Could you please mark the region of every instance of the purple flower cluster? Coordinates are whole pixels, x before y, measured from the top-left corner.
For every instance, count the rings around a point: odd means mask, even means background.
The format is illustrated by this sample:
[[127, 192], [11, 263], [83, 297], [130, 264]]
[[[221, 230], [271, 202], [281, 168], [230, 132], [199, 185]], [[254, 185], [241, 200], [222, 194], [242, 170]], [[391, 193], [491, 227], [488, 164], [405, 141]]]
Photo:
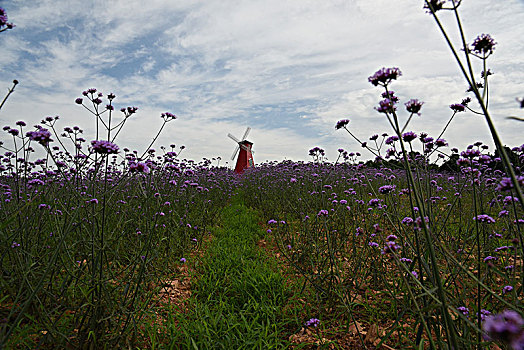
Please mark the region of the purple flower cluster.
[[147, 165], [147, 164], [140, 162], [133, 162], [129, 164], [129, 171], [131, 172], [144, 173], [148, 173], [150, 172], [150, 168]]
[[380, 199], [374, 198], [370, 200], [369, 199], [368, 205], [371, 207], [378, 206], [380, 203]]
[[412, 99], [405, 103], [406, 109], [409, 112], [415, 114], [420, 115], [420, 111], [422, 106], [424, 102], [422, 102], [417, 99]]
[[172, 120], [177, 119], [177, 118], [174, 114], [167, 112], [161, 114], [161, 118], [163, 118], [166, 122]]
[[475, 220], [479, 222], [488, 223], [495, 223], [495, 220], [491, 217], [488, 215], [485, 214], [481, 214], [473, 218]]
[[93, 140], [92, 142], [91, 140], [91, 145], [95, 153], [104, 154], [114, 154], [118, 153], [119, 149], [119, 147], [115, 144], [109, 141], [101, 140]]
[[386, 240], [386, 243], [384, 247], [381, 252], [381, 254], [386, 254], [394, 252], [400, 249], [400, 244], [399, 246], [396, 242], [396, 240], [398, 237], [394, 235], [389, 235]]
[[138, 108], [139, 107], [129, 107], [125, 108], [122, 108], [119, 110], [127, 116], [129, 116], [137, 112]]
[[372, 85], [376, 86], [380, 85], [383, 86], [387, 86], [392, 80], [396, 80], [398, 77], [402, 75], [401, 71], [397, 68], [396, 67], [388, 68], [383, 67], [368, 78], [368, 80]]
[[375, 107], [376, 110], [380, 113], [385, 113], [385, 114], [389, 113], [393, 113], [396, 109], [395, 102], [392, 100], [387, 98], [379, 102], [379, 107]]
[[[487, 310], [483, 309], [482, 308], [480, 312], [481, 320], [483, 323], [490, 314], [491, 316], [491, 312]], [[478, 317], [478, 312], [477, 315]]]
[[409, 225], [413, 223], [415, 221], [410, 217], [406, 217], [400, 221], [404, 224]]
[[398, 136], [394, 135], [387, 138], [389, 139], [386, 139], [385, 144], [390, 145], [399, 140]]
[[308, 327], [315, 327], [315, 328], [319, 326], [320, 322], [320, 320], [316, 318], [311, 318], [311, 319], [305, 322], [305, 326]]
[[449, 106], [454, 112], [464, 112], [466, 107], [465, 105], [461, 104], [453, 104]]
[[502, 341], [510, 345], [514, 349], [524, 349], [524, 333], [523, 329], [524, 325], [524, 321], [518, 313], [512, 310], [506, 310], [501, 313], [494, 315], [490, 315], [486, 317], [482, 327], [487, 334], [486, 338], [489, 340], [495, 340]]
[[337, 130], [342, 128], [346, 126], [350, 121], [349, 119], [343, 119], [341, 120], [340, 120], [336, 123], [335, 128]]
[[495, 47], [496, 43], [492, 37], [488, 34], [480, 34], [474, 41], [471, 46], [471, 49], [474, 53], [486, 55], [492, 54]]
[[395, 185], [385, 185], [379, 188], [379, 193], [384, 194], [388, 194], [394, 191], [396, 187]]
[[[4, 9], [0, 7], [0, 31], [3, 31], [7, 29], [11, 29], [15, 26], [13, 24], [8, 22], [8, 18], [7, 13]], [[4, 27], [6, 28], [3, 28]]]
[[[513, 184], [510, 177], [503, 177], [496, 189], [499, 191], [508, 191], [513, 188]], [[524, 176], [517, 176], [517, 183], [520, 185], [518, 186], [524, 187]]]
[[325, 150], [319, 147], [315, 147], [309, 150], [309, 155], [312, 156], [324, 156], [325, 154]]
[[35, 141], [45, 146], [49, 144], [49, 142], [50, 142], [54, 141], [51, 139], [51, 134], [49, 130], [44, 128], [39, 128], [38, 130], [34, 131], [30, 131], [26, 133], [26, 135], [31, 141]]
[[399, 98], [393, 94], [396, 93], [392, 90], [389, 91], [383, 92], [381, 95], [383, 98], [391, 100], [393, 103], [397, 103], [399, 102]]
[[459, 306], [458, 308], [457, 306], [457, 310], [463, 314], [464, 316], [468, 316], [469, 314], [469, 309], [467, 307], [463, 306]]
[[446, 140], [442, 139], [437, 139], [435, 142], [435, 143], [437, 146], [438, 147], [443, 147], [448, 146], [448, 142], [447, 144]]
[[425, 3], [423, 8], [429, 10], [425, 12], [429, 13], [436, 12], [442, 9], [446, 1], [447, 0], [429, 0], [426, 2]]
[[408, 142], [410, 142], [414, 140], [418, 137], [417, 134], [411, 131], [410, 131], [403, 134], [402, 133], [402, 137], [403, 141]]

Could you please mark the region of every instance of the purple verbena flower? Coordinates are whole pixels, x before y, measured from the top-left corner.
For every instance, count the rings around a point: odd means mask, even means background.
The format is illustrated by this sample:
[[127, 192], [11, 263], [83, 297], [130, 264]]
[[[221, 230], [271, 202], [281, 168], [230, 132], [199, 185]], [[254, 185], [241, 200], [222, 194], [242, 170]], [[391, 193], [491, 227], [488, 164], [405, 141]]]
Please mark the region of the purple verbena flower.
[[377, 206], [380, 202], [380, 200], [376, 198], [374, 198], [372, 199], [368, 202], [369, 207], [370, 206]]
[[410, 142], [416, 139], [417, 138], [417, 134], [411, 131], [410, 131], [403, 134], [402, 133], [402, 137], [403, 141], [408, 142]]
[[349, 119], [343, 119], [341, 120], [340, 120], [336, 123], [335, 128], [337, 130], [342, 128], [346, 126], [350, 121]]
[[311, 319], [305, 322], [305, 326], [308, 327], [315, 327], [315, 328], [319, 326], [320, 322], [320, 320], [315, 318], [311, 318]]
[[[481, 309], [480, 314], [482, 323], [483, 322], [484, 322], [487, 316], [491, 315], [491, 312], [487, 310], [483, 309]], [[477, 315], [478, 317], [478, 312]]]
[[386, 194], [390, 193], [395, 190], [396, 186], [394, 185], [385, 185], [379, 188], [379, 192], [382, 194]]
[[6, 25], [8, 20], [7, 14], [5, 10], [6, 9], [4, 9], [0, 7], [0, 28]]
[[150, 171], [150, 168], [144, 163], [140, 162], [134, 163], [134, 162], [129, 164], [129, 168], [130, 172], [147, 173], [151, 172]]
[[[16, 26], [12, 23], [8, 22], [8, 18], [7, 13], [4, 9], [0, 7], [0, 31], [3, 31], [7, 29], [11, 29]], [[5, 28], [2, 27], [7, 27]]]
[[511, 343], [518, 339], [522, 336], [522, 330], [524, 325], [524, 321], [520, 315], [520, 314], [512, 310], [506, 310], [499, 314], [487, 316], [482, 327], [487, 334], [488, 340], [499, 340], [507, 343]]
[[398, 103], [399, 99], [398, 97], [394, 95], [394, 91], [391, 90], [389, 91], [384, 92], [380, 95], [384, 98], [386, 98], [390, 100], [394, 103]]
[[379, 102], [379, 107], [375, 107], [376, 110], [380, 113], [393, 113], [396, 109], [395, 103], [391, 100], [386, 98], [386, 99], [383, 100]]
[[169, 121], [172, 120], [177, 119], [176, 115], [173, 114], [168, 112], [166, 112], [161, 114], [161, 119], [162, 117], [165, 121]]
[[[504, 177], [499, 184], [496, 189], [499, 191], [507, 191], [513, 188], [513, 184], [510, 177]], [[524, 187], [524, 176], [517, 176], [517, 183], [520, 185], [518, 186]]]
[[408, 225], [413, 223], [414, 220], [410, 217], [405, 217], [401, 222], [404, 224]]
[[488, 55], [493, 53], [496, 43], [492, 37], [488, 34], [481, 34], [476, 38], [471, 46], [472, 51], [478, 54]]
[[409, 112], [415, 114], [420, 115], [420, 111], [422, 106], [424, 102], [422, 102], [417, 99], [412, 99], [405, 103], [406, 109]]
[[488, 256], [482, 260], [485, 262], [489, 262], [493, 260], [494, 261], [498, 260], [497, 259], [497, 257], [489, 256]]
[[42, 128], [39, 129], [35, 131], [30, 131], [26, 133], [26, 135], [30, 140], [38, 142], [44, 146], [47, 146], [50, 142], [54, 141], [51, 138], [51, 133], [48, 129]]
[[446, 140], [442, 139], [437, 139], [435, 142], [435, 143], [437, 146], [438, 147], [443, 147], [448, 146], [448, 142], [447, 144]]
[[118, 153], [119, 149], [119, 147], [115, 144], [109, 141], [101, 140], [94, 140], [90, 142], [95, 153], [104, 154], [114, 154]]
[[457, 310], [463, 314], [463, 315], [468, 316], [469, 314], [469, 310], [468, 308], [463, 306], [459, 306], [458, 308], [457, 306]]
[[367, 79], [372, 85], [377, 86], [379, 85], [384, 86], [388, 85], [392, 80], [396, 80], [398, 77], [402, 75], [401, 71], [397, 68], [396, 67], [388, 68], [383, 67], [383, 68], [377, 71], [371, 76]]
[[390, 145], [399, 140], [398, 136], [394, 135], [387, 138], [389, 139], [386, 139], [385, 144]]
[[464, 112], [465, 110], [465, 106], [462, 104], [453, 104], [449, 106], [454, 112]]
[[425, 12], [429, 13], [436, 12], [442, 9], [446, 1], [447, 0], [427, 0], [429, 1], [425, 2], [423, 8], [428, 10]]
[[472, 219], [475, 220], [479, 222], [488, 223], [495, 223], [495, 220], [491, 217], [488, 215], [484, 214], [481, 214], [477, 216]]
[[389, 240], [391, 241], [387, 241], [383, 249], [382, 248], [381, 254], [386, 254], [391, 253], [396, 251], [401, 247], [393, 240]]

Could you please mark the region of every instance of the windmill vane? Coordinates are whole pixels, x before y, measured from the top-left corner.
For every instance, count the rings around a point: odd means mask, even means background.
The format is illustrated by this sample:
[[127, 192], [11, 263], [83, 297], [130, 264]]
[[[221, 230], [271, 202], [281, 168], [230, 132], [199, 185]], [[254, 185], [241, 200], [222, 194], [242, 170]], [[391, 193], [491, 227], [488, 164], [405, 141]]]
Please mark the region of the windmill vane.
[[246, 139], [252, 128], [248, 127], [247, 128], [241, 140], [240, 140], [230, 133], [227, 136], [237, 143], [236, 147], [231, 158], [233, 160], [234, 160], [238, 152], [238, 156], [235, 168], [235, 172], [238, 174], [242, 174], [246, 168], [254, 167], [254, 163], [252, 147], [253, 143]]

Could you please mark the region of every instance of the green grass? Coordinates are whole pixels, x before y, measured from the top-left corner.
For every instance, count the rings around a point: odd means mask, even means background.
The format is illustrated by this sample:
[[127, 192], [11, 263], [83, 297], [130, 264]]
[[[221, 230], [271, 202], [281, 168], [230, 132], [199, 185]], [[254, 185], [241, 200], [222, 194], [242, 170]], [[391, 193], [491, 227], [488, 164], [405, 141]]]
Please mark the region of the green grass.
[[224, 209], [221, 220], [221, 227], [214, 230], [214, 237], [199, 269], [188, 313], [173, 313], [171, 330], [173, 339], [168, 348], [217, 349], [271, 349], [287, 347], [289, 335], [300, 328], [302, 321], [295, 315], [300, 311], [293, 306], [289, 307], [294, 294], [293, 287], [285, 282], [276, 265], [255, 243], [265, 235], [258, 225], [259, 218], [256, 213], [241, 204], [234, 204]]

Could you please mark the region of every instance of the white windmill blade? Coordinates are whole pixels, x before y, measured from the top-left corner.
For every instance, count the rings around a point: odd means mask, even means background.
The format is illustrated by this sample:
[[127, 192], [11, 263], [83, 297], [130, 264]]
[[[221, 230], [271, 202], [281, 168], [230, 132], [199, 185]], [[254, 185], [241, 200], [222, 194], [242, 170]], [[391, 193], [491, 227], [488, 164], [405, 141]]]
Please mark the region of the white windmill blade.
[[241, 141], [233, 135], [230, 133], [228, 133], [228, 137], [229, 137], [237, 143], [240, 143]]
[[232, 155], [231, 160], [234, 160], [237, 154], [240, 149], [240, 148], [239, 144], [235, 149]]
[[247, 128], [243, 137], [242, 136], [242, 140], [246, 140], [247, 136], [249, 133], [251, 129], [252, 128], [248, 127]]
[[255, 154], [255, 151], [242, 144], [241, 145], [240, 147], [246, 151], [250, 152], [251, 154]]

